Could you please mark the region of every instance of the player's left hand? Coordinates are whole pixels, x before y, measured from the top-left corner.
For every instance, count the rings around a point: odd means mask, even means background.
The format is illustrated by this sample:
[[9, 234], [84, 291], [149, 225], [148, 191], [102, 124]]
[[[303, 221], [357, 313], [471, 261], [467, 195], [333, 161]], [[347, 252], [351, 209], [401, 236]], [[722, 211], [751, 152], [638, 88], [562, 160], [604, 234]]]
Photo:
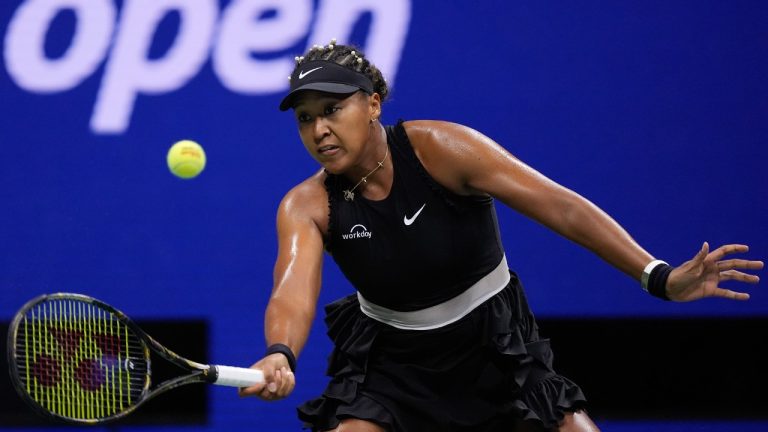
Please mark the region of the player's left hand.
[[690, 260], [672, 270], [667, 281], [666, 291], [667, 295], [671, 300], [681, 302], [691, 301], [707, 297], [721, 297], [736, 300], [749, 300], [749, 294], [719, 287], [720, 281], [733, 280], [752, 284], [756, 284], [759, 280], [758, 276], [745, 273], [738, 270], [758, 270], [763, 268], [763, 262], [743, 259], [732, 259], [722, 260], [725, 256], [737, 253], [743, 253], [749, 250], [748, 246], [735, 244], [724, 245], [711, 252], [709, 250], [709, 245], [705, 242], [699, 252]]

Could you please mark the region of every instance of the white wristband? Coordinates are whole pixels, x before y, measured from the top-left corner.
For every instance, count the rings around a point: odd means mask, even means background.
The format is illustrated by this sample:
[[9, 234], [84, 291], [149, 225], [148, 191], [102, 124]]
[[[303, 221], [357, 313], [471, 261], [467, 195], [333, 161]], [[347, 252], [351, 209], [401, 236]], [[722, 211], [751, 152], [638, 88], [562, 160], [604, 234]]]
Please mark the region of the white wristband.
[[644, 291], [648, 292], [648, 286], [649, 278], [651, 273], [657, 266], [662, 265], [669, 265], [665, 261], [659, 260], [652, 260], [645, 268], [641, 276], [641, 286]]

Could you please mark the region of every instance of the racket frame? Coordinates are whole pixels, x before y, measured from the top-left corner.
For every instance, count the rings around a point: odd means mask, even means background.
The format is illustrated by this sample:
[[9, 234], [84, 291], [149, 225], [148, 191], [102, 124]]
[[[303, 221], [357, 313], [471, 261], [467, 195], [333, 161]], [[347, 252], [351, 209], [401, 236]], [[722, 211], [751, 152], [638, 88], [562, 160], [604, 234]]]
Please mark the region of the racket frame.
[[[149, 400], [167, 391], [184, 385], [196, 383], [215, 383], [218, 378], [218, 371], [215, 366], [194, 362], [175, 353], [155, 340], [145, 332], [124, 313], [108, 304], [89, 296], [83, 294], [60, 292], [61, 293], [44, 294], [30, 300], [16, 313], [9, 327], [7, 352], [11, 382], [16, 390], [29, 405], [42, 415], [69, 423], [95, 425], [115, 421], [128, 415]], [[142, 389], [135, 403], [116, 413], [105, 417], [99, 418], [80, 419], [61, 415], [48, 410], [29, 395], [20, 377], [20, 373], [17, 363], [16, 341], [19, 327], [29, 310], [41, 303], [58, 300], [70, 300], [83, 302], [102, 309], [111, 314], [122, 324], [129, 328], [136, 336], [146, 359], [147, 368]], [[166, 360], [191, 373], [166, 380], [151, 389], [151, 356], [149, 352], [153, 352]]]

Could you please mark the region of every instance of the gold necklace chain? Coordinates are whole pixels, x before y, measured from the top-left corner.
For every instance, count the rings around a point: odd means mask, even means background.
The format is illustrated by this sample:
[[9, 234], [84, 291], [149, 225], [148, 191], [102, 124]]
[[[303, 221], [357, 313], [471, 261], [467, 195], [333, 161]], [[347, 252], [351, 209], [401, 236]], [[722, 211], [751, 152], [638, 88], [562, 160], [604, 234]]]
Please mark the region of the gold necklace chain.
[[383, 167], [384, 162], [388, 156], [389, 151], [389, 147], [387, 144], [385, 154], [383, 159], [378, 163], [376, 167], [361, 179], [355, 186], [350, 189], [344, 190], [343, 193], [344, 199], [347, 201], [353, 201], [355, 196], [354, 192], [358, 186], [362, 183], [367, 183], [367, 178], [374, 174], [378, 170]]

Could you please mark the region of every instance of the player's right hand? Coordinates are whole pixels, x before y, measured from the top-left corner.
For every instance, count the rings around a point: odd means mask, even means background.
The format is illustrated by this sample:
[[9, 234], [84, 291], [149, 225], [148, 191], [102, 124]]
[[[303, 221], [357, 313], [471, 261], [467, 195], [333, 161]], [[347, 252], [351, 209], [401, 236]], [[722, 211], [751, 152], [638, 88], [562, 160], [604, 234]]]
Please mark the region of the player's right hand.
[[290, 369], [287, 359], [283, 354], [275, 353], [265, 357], [250, 367], [263, 371], [265, 382], [248, 387], [238, 389], [238, 394], [242, 397], [251, 396], [255, 396], [263, 400], [272, 401], [281, 399], [287, 397], [293, 390], [295, 386], [295, 375]]

